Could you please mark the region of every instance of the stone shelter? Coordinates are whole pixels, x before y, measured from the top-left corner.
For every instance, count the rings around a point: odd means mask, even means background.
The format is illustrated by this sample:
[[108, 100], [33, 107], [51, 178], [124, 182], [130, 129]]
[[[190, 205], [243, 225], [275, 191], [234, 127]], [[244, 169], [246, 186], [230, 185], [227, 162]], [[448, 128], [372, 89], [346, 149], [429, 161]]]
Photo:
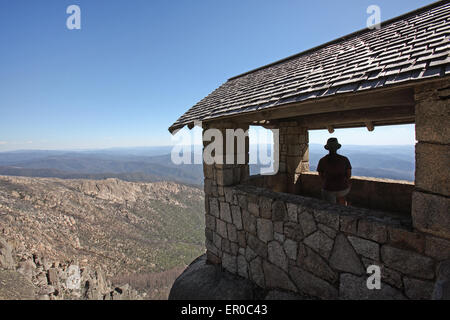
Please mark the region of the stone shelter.
[[[277, 140], [280, 170], [274, 175], [250, 175], [248, 162], [249, 142], [245, 143], [245, 163], [204, 164], [205, 210], [207, 260], [266, 289], [277, 289], [324, 299], [428, 299], [450, 295], [441, 288], [448, 282], [450, 251], [449, 175], [450, 143], [449, 101], [450, 93], [450, 5], [448, 1], [440, 1], [382, 23], [380, 29], [364, 29], [287, 58], [231, 78], [185, 113], [168, 130], [174, 132], [185, 126], [191, 128], [200, 120], [203, 129], [247, 129], [251, 126], [262, 126], [269, 129], [278, 129]], [[352, 177], [351, 206], [334, 205], [320, 200], [320, 182], [317, 174], [309, 171], [308, 134], [309, 130], [364, 127], [371, 131], [375, 126], [415, 124], [415, 183], [383, 179]], [[372, 265], [379, 266], [381, 271], [381, 289], [369, 289], [367, 268]], [[218, 156], [227, 157], [224, 149]]]

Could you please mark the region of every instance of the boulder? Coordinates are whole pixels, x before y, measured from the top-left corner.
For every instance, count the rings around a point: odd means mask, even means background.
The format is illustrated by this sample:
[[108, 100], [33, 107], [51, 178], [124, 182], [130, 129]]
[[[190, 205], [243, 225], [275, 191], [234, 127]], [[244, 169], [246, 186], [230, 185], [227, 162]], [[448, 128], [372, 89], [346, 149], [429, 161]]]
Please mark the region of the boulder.
[[12, 253], [13, 252], [12, 248], [5, 239], [1, 238], [0, 239], [0, 267], [10, 270], [15, 269], [15, 262]]
[[191, 263], [183, 273], [177, 278], [172, 287], [169, 296], [169, 300], [249, 300], [263, 297], [262, 291], [248, 280], [242, 278], [223, 270], [217, 265], [208, 264], [206, 261], [206, 256], [202, 255]]

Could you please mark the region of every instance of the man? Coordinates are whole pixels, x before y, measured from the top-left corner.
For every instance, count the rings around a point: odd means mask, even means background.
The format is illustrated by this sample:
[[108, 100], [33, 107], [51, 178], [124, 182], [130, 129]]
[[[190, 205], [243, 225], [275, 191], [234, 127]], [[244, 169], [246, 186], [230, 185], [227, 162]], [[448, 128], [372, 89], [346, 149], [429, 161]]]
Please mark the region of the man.
[[335, 204], [338, 203], [346, 206], [346, 201], [345, 197], [349, 193], [351, 185], [350, 181], [352, 168], [350, 162], [347, 157], [337, 154], [337, 151], [341, 146], [336, 138], [329, 138], [324, 148], [329, 151], [329, 154], [320, 159], [317, 169], [322, 182], [322, 198], [325, 200]]

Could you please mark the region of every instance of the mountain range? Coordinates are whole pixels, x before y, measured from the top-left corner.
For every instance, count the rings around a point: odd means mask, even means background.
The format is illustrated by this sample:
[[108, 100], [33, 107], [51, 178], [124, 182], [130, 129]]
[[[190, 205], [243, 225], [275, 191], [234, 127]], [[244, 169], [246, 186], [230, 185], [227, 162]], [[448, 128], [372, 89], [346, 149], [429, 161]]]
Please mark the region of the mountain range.
[[[0, 174], [4, 175], [36, 177], [53, 177], [67, 179], [96, 179], [117, 178], [125, 181], [140, 182], [172, 181], [192, 185], [201, 185], [203, 181], [203, 170], [201, 164], [184, 164], [176, 165], [171, 160], [171, 146], [165, 147], [119, 148], [101, 150], [65, 151], [36, 151], [32, 150], [5, 152], [0, 152]], [[353, 175], [414, 181], [415, 150], [413, 145], [397, 146], [367, 146], [345, 145], [338, 151], [349, 158], [353, 168]], [[314, 171], [320, 158], [327, 154], [322, 145], [311, 143], [309, 148], [310, 170]], [[258, 149], [255, 145], [250, 150], [250, 161], [257, 162]], [[256, 163], [250, 165], [250, 173], [257, 174], [262, 165]], [[271, 147], [269, 145], [268, 149], [270, 154]]]

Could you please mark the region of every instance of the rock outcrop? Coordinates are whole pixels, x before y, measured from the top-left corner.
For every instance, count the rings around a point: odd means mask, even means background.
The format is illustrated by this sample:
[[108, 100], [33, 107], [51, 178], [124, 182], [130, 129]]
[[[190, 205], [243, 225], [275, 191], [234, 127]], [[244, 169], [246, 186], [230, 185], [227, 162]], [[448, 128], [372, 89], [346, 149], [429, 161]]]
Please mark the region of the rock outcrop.
[[88, 266], [81, 267], [77, 261], [67, 261], [63, 262], [51, 261], [44, 257], [17, 250], [9, 243], [4, 238], [0, 237], [0, 300], [69, 300], [79, 299], [88, 300], [136, 300], [145, 298], [145, 294], [141, 294], [127, 284], [119, 285], [113, 285], [106, 277], [104, 272], [99, 268], [92, 268]]
[[[0, 176], [0, 235], [5, 241], [0, 242], [0, 268], [21, 272], [27, 280], [51, 286], [41, 290], [51, 297], [65, 296], [64, 285], [57, 286], [44, 280], [57, 274], [64, 278], [70, 267], [75, 264], [90, 283], [88, 295], [98, 297], [108, 296], [116, 288], [93, 290], [92, 285], [96, 282], [95, 273], [100, 269], [104, 277], [120, 283], [129, 283], [153, 298], [166, 299], [170, 288], [178, 272], [204, 251], [204, 197], [201, 189], [171, 182], [156, 182], [152, 183], [128, 182], [116, 179], [94, 180]], [[71, 296], [83, 298], [86, 293], [80, 292], [74, 294], [67, 292], [67, 297]], [[117, 292], [127, 292], [127, 288], [119, 288], [112, 296], [125, 296]], [[155, 281], [158, 276], [164, 277], [163, 281]], [[146, 277], [152, 279], [152, 283], [146, 281]]]
[[177, 279], [173, 285], [169, 296], [169, 300], [257, 300], [264, 299], [303, 300], [311, 298], [309, 297], [295, 294], [279, 290], [274, 290], [266, 291], [256, 285], [247, 279], [232, 274], [217, 265], [207, 263], [205, 254], [193, 261], [181, 275]]

